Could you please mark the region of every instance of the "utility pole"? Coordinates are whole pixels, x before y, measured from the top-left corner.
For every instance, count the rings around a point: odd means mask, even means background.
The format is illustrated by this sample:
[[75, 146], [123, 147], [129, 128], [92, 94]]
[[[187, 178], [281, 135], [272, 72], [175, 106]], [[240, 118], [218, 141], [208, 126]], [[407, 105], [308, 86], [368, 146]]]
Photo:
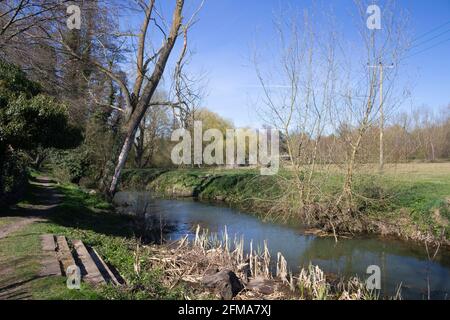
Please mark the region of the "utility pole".
[[384, 68], [390, 68], [390, 69], [394, 68], [394, 64], [387, 66], [380, 61], [378, 65], [368, 65], [369, 68], [378, 68], [380, 73], [379, 86], [379, 95], [380, 93], [379, 101], [380, 105], [379, 109], [380, 113], [380, 117], [379, 130], [380, 130], [379, 137], [379, 170], [382, 174], [384, 167], [384, 105], [383, 88], [384, 72]]

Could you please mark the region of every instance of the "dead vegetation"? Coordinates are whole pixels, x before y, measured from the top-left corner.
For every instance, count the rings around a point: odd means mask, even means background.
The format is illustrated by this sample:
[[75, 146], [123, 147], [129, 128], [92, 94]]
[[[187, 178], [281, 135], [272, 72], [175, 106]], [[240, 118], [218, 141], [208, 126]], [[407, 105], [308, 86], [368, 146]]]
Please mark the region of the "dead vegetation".
[[[183, 284], [188, 290], [185, 299], [198, 299], [213, 298], [226, 299], [223, 294], [223, 287], [233, 289], [234, 284], [230, 283], [221, 286], [221, 290], [207, 285], [205, 279], [225, 272], [235, 274], [243, 289], [231, 296], [237, 300], [266, 299], [329, 299], [354, 300], [377, 299], [378, 295], [374, 292], [368, 290], [363, 282], [357, 278], [332, 280], [317, 266], [311, 265], [307, 268], [301, 269], [299, 273], [295, 275], [288, 269], [286, 259], [278, 252], [275, 262], [270, 255], [267, 243], [261, 249], [254, 249], [254, 245], [250, 241], [248, 253], [244, 251], [244, 239], [236, 237], [232, 239], [228, 236], [226, 228], [219, 240], [218, 235], [210, 233], [197, 227], [195, 235], [191, 240], [187, 236], [178, 241], [163, 245], [143, 246], [136, 251], [149, 250], [149, 267], [161, 270], [164, 285], [172, 289]], [[140, 270], [140, 260], [136, 259], [135, 270]]]

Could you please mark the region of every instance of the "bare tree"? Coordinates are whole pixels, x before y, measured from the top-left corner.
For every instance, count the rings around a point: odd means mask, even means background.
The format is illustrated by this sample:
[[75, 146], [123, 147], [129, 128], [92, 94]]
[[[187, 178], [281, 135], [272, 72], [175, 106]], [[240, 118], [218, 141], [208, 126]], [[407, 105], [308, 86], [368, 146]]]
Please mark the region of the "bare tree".
[[[73, 49], [69, 44], [65, 35], [65, 20], [58, 19], [58, 23], [50, 29], [39, 28], [39, 32], [26, 32], [28, 39], [45, 39], [52, 42], [54, 47], [63, 53], [83, 62], [88, 63], [114, 81], [120, 89], [121, 93], [124, 98], [125, 107], [122, 111], [123, 123], [123, 141], [108, 190], [110, 196], [115, 193], [122, 170], [125, 165], [130, 150], [133, 145], [138, 128], [148, 108], [154, 105], [181, 106], [183, 101], [166, 101], [150, 102], [163, 76], [168, 61], [177, 40], [181, 34], [185, 39], [180, 60], [184, 59], [187, 49], [187, 37], [189, 29], [196, 21], [197, 14], [203, 5], [203, 0], [188, 20], [184, 20], [183, 16], [184, 0], [175, 0], [171, 23], [167, 21], [157, 6], [156, 0], [131, 0], [126, 3], [120, 3], [120, 9], [124, 11], [128, 10], [135, 16], [141, 16], [142, 20], [138, 30], [130, 29], [122, 31], [118, 24], [116, 30], [111, 30], [110, 26], [105, 27], [103, 31], [98, 30], [93, 36], [92, 42], [99, 51], [103, 50], [105, 57], [128, 53], [128, 63], [135, 68], [132, 82], [123, 78], [120, 71], [116, 66], [106, 63], [107, 59], [100, 60], [95, 58], [87, 60], [85, 55]], [[116, 42], [120, 44], [111, 48], [105, 41], [106, 37], [112, 35], [116, 38]], [[152, 27], [161, 34], [158, 38], [155, 33], [149, 32]], [[112, 11], [112, 4], [108, 3], [108, 9]], [[92, 47], [88, 47], [84, 50], [92, 50]], [[158, 41], [162, 45], [155, 45]], [[176, 65], [182, 65], [181, 61]], [[179, 99], [181, 94], [176, 95]]]
[[254, 55], [253, 60], [262, 94], [264, 106], [258, 111], [264, 122], [282, 133], [285, 153], [282, 158], [287, 159], [286, 166], [292, 174], [294, 180], [281, 178], [282, 183], [292, 184], [283, 187], [284, 193], [280, 203], [291, 203], [290, 214], [300, 215], [305, 223], [315, 223], [320, 219], [316, 214], [316, 199], [322, 195], [321, 181], [314, 178], [319, 169], [325, 175], [326, 166], [329, 161], [326, 155], [319, 152], [322, 139], [329, 126], [331, 111], [334, 105], [337, 93], [337, 80], [336, 35], [333, 31], [327, 30], [322, 31], [314, 22], [312, 11], [302, 13], [291, 10], [275, 17], [274, 26], [277, 36], [275, 48], [274, 59], [268, 53], [264, 54], [271, 57], [270, 61], [262, 61], [258, 50]]
[[[275, 28], [278, 36], [276, 42], [274, 54], [254, 55], [254, 63], [262, 94], [264, 106], [260, 111], [263, 121], [280, 130], [285, 138], [288, 166], [294, 178], [294, 188], [285, 188], [286, 192], [283, 196], [291, 196], [292, 203], [300, 205], [297, 210], [310, 221], [327, 219], [327, 226], [335, 233], [338, 224], [345, 225], [347, 213], [352, 211], [353, 199], [353, 182], [359, 154], [366, 135], [380, 115], [380, 107], [384, 107], [386, 117], [400, 103], [395, 91], [395, 74], [386, 75], [384, 83], [384, 96], [380, 104], [375, 104], [379, 94], [379, 75], [377, 69], [370, 69], [366, 66], [376, 64], [385, 59], [395, 63], [399, 62], [407, 47], [403, 17], [396, 18], [390, 13], [393, 7], [386, 7], [383, 13], [383, 30], [380, 34], [366, 27], [366, 3], [356, 2], [357, 13], [361, 42], [356, 45], [363, 48], [362, 61], [355, 63], [355, 49], [346, 50], [350, 46], [341, 38], [332, 13], [323, 15], [315, 11], [305, 12], [303, 16], [293, 10], [275, 19]], [[336, 197], [329, 194], [321, 186], [332, 173], [331, 168], [340, 165], [344, 173], [344, 180], [341, 193]], [[315, 201], [319, 198], [327, 200], [329, 207], [317, 210], [318, 205]], [[260, 56], [271, 57], [262, 64]], [[320, 27], [311, 17], [321, 20]], [[329, 25], [324, 25], [324, 21], [329, 21]], [[399, 70], [397, 63], [395, 72]]]
[[[169, 113], [166, 105], [164, 106], [153, 105], [153, 107], [148, 109], [142, 121], [139, 126], [134, 145], [134, 153], [135, 166], [138, 168], [143, 168], [149, 165], [151, 165], [155, 154], [161, 146], [161, 143], [163, 139], [167, 138], [170, 127]], [[157, 92], [151, 102], [158, 101], [166, 101], [162, 93]]]
[[[49, 21], [55, 19], [55, 14], [62, 5], [70, 2], [67, 0], [4, 0], [0, 2], [0, 48], [9, 42], [14, 40], [17, 36], [34, 28], [44, 25]], [[63, 11], [59, 16], [65, 16], [67, 12]]]
[[[367, 1], [354, 1], [358, 10], [359, 32], [366, 53], [362, 56], [367, 62], [359, 67], [365, 75], [356, 82], [347, 76], [341, 83], [342, 100], [337, 106], [336, 113], [338, 126], [347, 123], [355, 129], [350, 134], [343, 136], [347, 146], [345, 165], [345, 179], [341, 196], [337, 201], [338, 207], [344, 199], [346, 210], [351, 210], [353, 203], [353, 182], [358, 153], [365, 135], [379, 117], [386, 117], [402, 101], [402, 97], [395, 93], [396, 77], [400, 69], [400, 63], [409, 46], [408, 35], [405, 30], [408, 22], [407, 18], [395, 10], [393, 2], [388, 2], [382, 12], [383, 22], [382, 29], [376, 29], [370, 30], [366, 25], [366, 10], [369, 5]], [[381, 75], [377, 69], [366, 67], [382, 63], [388, 59], [396, 66], [394, 73], [384, 80], [384, 99], [376, 106], [376, 101], [380, 89], [379, 85]], [[350, 66], [342, 71], [349, 75], [354, 75]], [[384, 114], [379, 113], [383, 106]], [[343, 65], [351, 66], [350, 62]], [[349, 60], [354, 59], [349, 56]]]

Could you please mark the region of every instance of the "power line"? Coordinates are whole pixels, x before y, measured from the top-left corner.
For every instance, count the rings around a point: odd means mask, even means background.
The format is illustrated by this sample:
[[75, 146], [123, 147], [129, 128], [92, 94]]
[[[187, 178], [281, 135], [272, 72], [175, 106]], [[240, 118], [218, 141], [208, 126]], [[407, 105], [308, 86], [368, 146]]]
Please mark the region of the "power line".
[[[450, 20], [447, 21], [435, 27], [413, 39], [411, 43], [413, 44], [419, 40], [420, 39], [440, 29], [445, 26], [449, 25], [450, 24]], [[421, 53], [425, 52], [434, 48], [450, 40], [450, 39], [446, 39], [431, 46], [412, 54], [405, 57], [399, 60], [402, 61], [408, 59]], [[432, 37], [412, 46], [410, 49], [418, 48], [419, 47], [431, 41], [436, 39], [450, 31], [450, 29], [447, 30], [442, 32]]]
[[418, 47], [435, 39], [447, 33], [448, 32], [450, 32], [450, 29], [449, 29], [445, 31], [440, 33], [437, 35], [433, 37], [423, 41], [418, 44], [415, 45], [411, 47], [411, 49], [414, 48]]
[[420, 35], [411, 42], [414, 42], [426, 36], [431, 33], [435, 32], [434, 31], [438, 30], [443, 27], [449, 24], [450, 24], [450, 20], [446, 22], [426, 32]]
[[422, 50], [410, 55], [405, 57], [402, 59], [400, 60], [402, 61], [406, 59], [408, 59], [422, 53], [432, 49], [448, 41], [450, 41], [450, 38], [447, 39], [437, 43], [434, 45]]

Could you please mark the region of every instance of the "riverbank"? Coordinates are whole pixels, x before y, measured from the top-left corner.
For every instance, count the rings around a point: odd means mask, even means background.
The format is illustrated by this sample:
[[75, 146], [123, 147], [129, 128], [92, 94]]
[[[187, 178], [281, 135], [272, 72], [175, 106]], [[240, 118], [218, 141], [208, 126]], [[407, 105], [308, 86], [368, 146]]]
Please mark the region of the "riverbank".
[[[13, 207], [2, 210], [0, 217], [0, 229], [5, 231], [0, 239], [0, 297], [6, 299], [207, 299], [222, 298], [220, 288], [223, 279], [218, 282], [210, 277], [216, 274], [236, 274], [241, 285], [240, 290], [233, 293], [234, 299], [266, 298], [289, 299], [371, 299], [376, 297], [361, 290], [362, 283], [353, 279], [348, 281], [329, 282], [321, 270], [315, 267], [301, 272], [299, 276], [286, 282], [288, 273], [283, 273], [284, 278], [260, 274], [246, 270], [247, 260], [241, 250], [236, 260], [236, 251], [223, 250], [224, 246], [220, 244], [213, 247], [205, 240], [189, 243], [185, 241], [162, 245], [142, 243], [136, 233], [136, 221], [133, 217], [116, 214], [113, 207], [98, 195], [84, 191], [77, 186], [68, 184], [60, 184], [47, 178], [43, 180], [35, 174], [31, 177], [30, 186], [25, 198]], [[80, 290], [69, 290], [66, 286], [66, 278], [62, 276], [41, 277], [40, 272], [42, 265], [42, 251], [40, 237], [44, 234], [52, 234], [65, 236], [69, 239], [78, 239], [90, 247], [94, 248], [108, 265], [118, 271], [125, 282], [122, 286], [107, 285], [99, 287], [94, 287], [83, 282]], [[253, 254], [253, 267], [259, 264], [258, 270], [268, 269], [261, 261], [269, 262], [266, 258]], [[245, 273], [250, 279], [254, 279], [253, 288], [241, 274]], [[321, 276], [319, 282], [311, 282], [317, 275]], [[214, 272], [210, 271], [212, 266], [216, 268]], [[181, 261], [190, 261], [187, 265]]]
[[[358, 175], [358, 181], [355, 185], [355, 190], [358, 212], [349, 223], [352, 229], [343, 231], [344, 236], [350, 236], [354, 233], [366, 233], [422, 242], [439, 242], [443, 245], [450, 246], [450, 164], [424, 164], [411, 166], [398, 166], [382, 176], [368, 173]], [[151, 190], [165, 197], [194, 197], [204, 201], [217, 201], [225, 203], [237, 209], [257, 215], [263, 219], [295, 223], [301, 222], [317, 234], [329, 234], [333, 231], [321, 219], [305, 222], [299, 213], [292, 212], [292, 199], [284, 195], [292, 190], [286, 190], [286, 179], [289, 179], [289, 173], [284, 172], [276, 176], [260, 176], [257, 170], [245, 169], [230, 170], [186, 169], [171, 170], [147, 169], [145, 170], [126, 170], [123, 175], [121, 185], [122, 190]], [[326, 183], [322, 185], [324, 197], [316, 200], [318, 205], [316, 210], [320, 210], [320, 204], [339, 193], [343, 177], [338, 174], [327, 176]]]
[[[0, 240], [0, 294], [1, 298], [47, 300], [62, 299], [170, 299], [183, 297], [180, 290], [165, 288], [160, 279], [160, 271], [156, 269], [147, 269], [143, 266], [141, 274], [135, 273], [135, 250], [139, 242], [134, 233], [132, 218], [115, 214], [111, 205], [99, 196], [86, 193], [75, 185], [61, 184], [51, 180], [48, 184], [42, 184], [36, 172], [31, 178], [25, 198], [7, 210], [3, 209], [0, 215], [0, 227], [8, 231]], [[98, 252], [105, 262], [115, 268], [126, 281], [126, 285], [119, 287], [111, 285], [95, 287], [83, 282], [80, 290], [69, 290], [66, 286], [66, 278], [62, 276], [41, 277], [42, 253], [40, 236], [44, 234], [52, 234], [65, 236], [69, 239], [78, 239]], [[48, 206], [49, 199], [56, 198], [60, 200]], [[11, 288], [22, 293], [20, 295], [9, 293]], [[145, 260], [149, 257], [144, 253], [141, 258]]]

